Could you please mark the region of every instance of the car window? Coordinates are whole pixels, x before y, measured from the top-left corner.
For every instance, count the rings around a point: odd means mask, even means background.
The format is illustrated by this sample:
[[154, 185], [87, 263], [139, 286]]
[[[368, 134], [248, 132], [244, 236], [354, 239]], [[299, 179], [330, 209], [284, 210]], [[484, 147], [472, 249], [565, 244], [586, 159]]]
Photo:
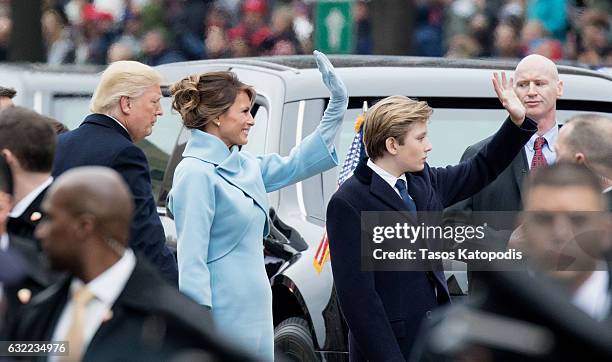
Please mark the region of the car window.
[[[508, 115], [503, 109], [471, 109], [449, 108], [435, 108], [428, 124], [428, 135], [433, 148], [428, 157], [428, 165], [435, 167], [442, 167], [459, 163], [465, 149], [471, 145], [494, 134], [499, 128]], [[326, 205], [337, 186], [337, 178], [355, 134], [354, 127], [356, 119], [362, 112], [362, 108], [349, 108], [345, 114], [340, 133], [336, 139], [337, 152], [339, 161], [339, 166], [325, 173], [324, 180], [324, 197]], [[576, 110], [568, 109], [563, 103], [564, 109], [557, 111], [557, 121], [561, 124], [574, 115], [585, 112], [585, 110]], [[612, 112], [603, 114], [612, 118]]]
[[255, 124], [249, 131], [248, 142], [243, 148], [245, 150], [255, 155], [265, 154], [268, 119], [268, 111], [266, 107], [256, 103], [251, 111], [254, 118]]
[[[428, 156], [428, 164], [435, 167], [442, 167], [458, 163], [463, 153], [467, 147], [494, 134], [499, 128], [507, 116], [506, 112], [502, 110], [484, 109], [471, 109], [437, 108], [433, 113], [428, 124], [428, 136], [433, 147]], [[352, 108], [347, 110], [341, 127], [341, 131], [336, 141], [339, 160], [339, 165], [342, 165], [355, 134], [354, 127], [356, 118], [362, 113], [361, 109]], [[571, 117], [584, 111], [560, 110], [557, 113], [557, 121], [562, 124]], [[604, 115], [612, 117], [612, 112]], [[340, 169], [336, 168], [336, 177]]]
[[53, 118], [62, 123], [69, 129], [73, 129], [79, 126], [86, 116], [90, 113], [89, 108], [90, 99], [92, 95], [90, 94], [75, 95], [71, 94], [53, 94], [53, 100], [49, 115]]
[[157, 198], [161, 188], [167, 164], [174, 147], [177, 138], [182, 128], [182, 122], [179, 114], [171, 109], [171, 98], [162, 98], [161, 103], [163, 115], [158, 118], [151, 135], [136, 144], [144, 151], [148, 161], [154, 197]]

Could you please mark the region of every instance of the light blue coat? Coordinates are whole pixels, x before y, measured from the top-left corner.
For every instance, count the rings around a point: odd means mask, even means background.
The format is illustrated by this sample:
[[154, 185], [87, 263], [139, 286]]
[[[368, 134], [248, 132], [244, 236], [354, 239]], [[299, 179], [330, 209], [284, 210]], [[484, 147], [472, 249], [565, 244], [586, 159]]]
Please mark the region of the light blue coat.
[[334, 167], [338, 162], [332, 142], [340, 122], [323, 123], [285, 158], [275, 154], [255, 156], [234, 146], [229, 149], [219, 138], [198, 130], [192, 131], [181, 161], [175, 170], [173, 188], [169, 194], [168, 206], [175, 218], [178, 235], [178, 251], [179, 285], [180, 290], [201, 304], [212, 308], [213, 317], [219, 330], [263, 360], [269, 361], [273, 360], [273, 340], [272, 295], [265, 269], [262, 238], [269, 233], [268, 204], [266, 193], [300, 181]]

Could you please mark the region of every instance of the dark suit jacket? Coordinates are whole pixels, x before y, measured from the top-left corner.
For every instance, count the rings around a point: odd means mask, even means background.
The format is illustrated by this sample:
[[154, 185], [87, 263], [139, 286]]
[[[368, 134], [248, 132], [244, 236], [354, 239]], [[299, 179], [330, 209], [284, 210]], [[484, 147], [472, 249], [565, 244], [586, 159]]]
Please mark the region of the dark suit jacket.
[[18, 218], [13, 218], [9, 217], [7, 223], [7, 232], [12, 235], [28, 239], [35, 241], [36, 246], [40, 251], [40, 243], [34, 238], [34, 231], [41, 219], [40, 217], [33, 219], [33, 214], [37, 212], [42, 214], [41, 205], [43, 199], [48, 189], [48, 186], [36, 197]]
[[[481, 276], [487, 291], [477, 298], [466, 299], [465, 303], [435, 312], [430, 320], [426, 323], [427, 327], [422, 330], [412, 356], [412, 361], [478, 361], [482, 360], [493, 361], [547, 362], [576, 361], [612, 361], [612, 325], [594, 320], [572, 303], [568, 291], [556, 281], [536, 273], [491, 271]], [[466, 324], [464, 329], [457, 331], [456, 341], [460, 344], [455, 348], [450, 348], [443, 351], [437, 347], [440, 336], [446, 333], [450, 325], [467, 317], [468, 313], [478, 313], [483, 322]], [[524, 328], [534, 331], [538, 329], [544, 329], [555, 342], [551, 344], [532, 343], [532, 347], [540, 349], [542, 353], [529, 353], [525, 348], [525, 333], [519, 332], [517, 328], [510, 324], [522, 323]], [[512, 331], [512, 333], [493, 333], [486, 336], [482, 331], [495, 329]]]
[[[239, 361], [252, 359], [215, 336], [210, 312], [179, 292], [164, 281], [147, 261], [137, 258], [137, 263], [123, 290], [112, 307], [112, 318], [103, 322], [94, 335], [83, 357], [83, 361], [167, 361], [178, 354], [191, 350], [206, 351], [219, 360]], [[38, 340], [50, 340], [68, 299], [71, 278], [67, 278], [53, 285], [34, 298], [24, 310], [20, 321], [9, 337], [13, 340], [33, 341]]]
[[[523, 209], [521, 192], [525, 177], [530, 170], [525, 150], [523, 148], [516, 155], [510, 164], [492, 183], [488, 185], [475, 195], [450, 207], [451, 210], [459, 210], [484, 212], [489, 211], [501, 211], [516, 212]], [[467, 148], [461, 158], [462, 162], [472, 157], [488, 143], [492, 137], [489, 137]], [[497, 225], [489, 225], [494, 227]]]
[[[363, 159], [356, 169], [353, 176], [343, 183], [331, 199], [327, 211], [327, 230], [329, 238], [333, 273], [341, 308], [349, 327], [349, 350], [352, 360], [389, 361], [400, 361], [408, 358], [420, 324], [427, 312], [438, 304], [450, 300], [443, 271], [430, 273], [431, 279], [423, 272], [376, 271], [372, 272], [361, 271], [361, 211], [406, 211], [405, 205], [390, 186], [367, 166]], [[418, 211], [436, 211], [472, 195], [489, 183], [504, 170], [537, 129], [536, 124], [528, 118], [520, 129], [507, 120], [488, 145], [481, 150], [476, 156], [461, 164], [444, 168], [431, 168], [426, 164], [422, 172], [406, 173], [409, 189]], [[435, 297], [434, 286], [438, 293], [438, 301]]]
[[109, 167], [120, 173], [127, 183], [134, 197], [135, 209], [134, 216], [130, 229], [130, 246], [145, 255], [152, 263], [158, 267], [163, 276], [174, 284], [178, 284], [178, 271], [175, 259], [165, 244], [165, 237], [164, 230], [158, 215], [153, 197], [150, 177], [147, 159], [141, 149], [134, 145], [127, 131], [111, 118], [101, 114], [90, 114], [77, 129], [59, 136], [54, 165], [53, 175], [57, 176], [69, 169], [81, 166], [96, 165]]
[[46, 259], [43, 254], [37, 247], [34, 241], [9, 234], [10, 244], [10, 251], [16, 254], [21, 262], [25, 272], [20, 281], [5, 287], [4, 291], [7, 304], [5, 323], [6, 329], [10, 329], [13, 324], [19, 317], [23, 304], [18, 297], [18, 292], [24, 289], [30, 292], [32, 297], [36, 295], [49, 286], [52, 282], [57, 280], [60, 274], [54, 272], [50, 269]]
[[[529, 167], [525, 150], [522, 148], [509, 165], [492, 183], [476, 194], [458, 204], [460, 208], [471, 211], [517, 211], [522, 210], [522, 202], [521, 191], [525, 177], [529, 171]], [[461, 158], [462, 162], [474, 156], [483, 146], [489, 142], [490, 137], [467, 148]]]

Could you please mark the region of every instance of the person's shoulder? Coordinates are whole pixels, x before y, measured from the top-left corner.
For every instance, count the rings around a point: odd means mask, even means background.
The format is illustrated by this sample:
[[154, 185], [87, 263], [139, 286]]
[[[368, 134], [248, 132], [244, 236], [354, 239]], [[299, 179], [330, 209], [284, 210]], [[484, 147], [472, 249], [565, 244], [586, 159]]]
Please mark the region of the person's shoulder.
[[464, 156], [466, 155], [470, 156], [476, 153], [482, 149], [492, 138], [494, 136], [490, 136], [475, 143], [470, 145], [466, 148], [464, 152]]
[[65, 144], [76, 144], [88, 149], [97, 149], [104, 148], [107, 152], [115, 149], [120, 150], [132, 147], [138, 148], [134, 143], [125, 136], [113, 128], [104, 126], [97, 123], [84, 121], [80, 126], [72, 130], [59, 135], [57, 138], [58, 146]]
[[469, 146], [468, 145], [468, 149], [475, 149], [479, 150], [480, 149], [489, 142], [493, 137], [493, 135], [491, 135]]
[[199, 159], [195, 157], [184, 157], [177, 166], [175, 170], [175, 179], [181, 178], [185, 178], [199, 177], [208, 178], [213, 177], [216, 173], [216, 166], [209, 162]]
[[332, 203], [343, 202], [349, 204], [353, 204], [359, 199], [363, 199], [364, 195], [367, 190], [367, 185], [363, 184], [357, 177], [353, 175], [340, 185], [338, 189], [332, 196], [330, 200], [330, 204]]

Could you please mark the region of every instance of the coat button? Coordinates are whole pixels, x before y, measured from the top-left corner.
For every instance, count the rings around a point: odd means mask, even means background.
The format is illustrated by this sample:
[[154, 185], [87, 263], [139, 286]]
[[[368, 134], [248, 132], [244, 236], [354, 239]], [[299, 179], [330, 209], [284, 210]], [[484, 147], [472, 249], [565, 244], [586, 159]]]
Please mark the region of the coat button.
[[38, 221], [42, 218], [42, 214], [39, 212], [33, 212], [30, 217], [30, 221], [34, 222]]
[[32, 294], [31, 290], [26, 288], [21, 288], [17, 293], [17, 297], [19, 301], [23, 304], [28, 304], [32, 296]]

